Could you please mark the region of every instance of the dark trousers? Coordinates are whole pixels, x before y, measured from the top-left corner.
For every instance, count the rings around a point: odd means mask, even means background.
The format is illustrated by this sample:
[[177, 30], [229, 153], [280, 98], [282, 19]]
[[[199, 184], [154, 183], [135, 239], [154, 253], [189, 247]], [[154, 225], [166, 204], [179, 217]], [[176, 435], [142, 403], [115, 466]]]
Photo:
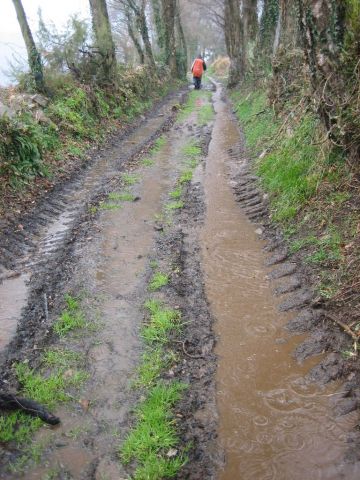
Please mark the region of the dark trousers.
[[201, 77], [193, 77], [194, 85], [195, 89], [200, 89], [201, 87]]

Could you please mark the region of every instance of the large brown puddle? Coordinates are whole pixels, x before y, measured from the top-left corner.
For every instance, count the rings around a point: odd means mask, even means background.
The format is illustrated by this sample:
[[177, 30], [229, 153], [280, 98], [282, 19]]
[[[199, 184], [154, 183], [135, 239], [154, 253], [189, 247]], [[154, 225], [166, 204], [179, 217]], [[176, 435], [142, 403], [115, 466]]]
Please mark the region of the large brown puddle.
[[334, 384], [324, 388], [305, 382], [304, 377], [316, 360], [300, 365], [292, 358], [291, 353], [300, 340], [287, 337], [282, 328], [288, 317], [278, 312], [276, 302], [271, 292], [272, 287], [266, 279], [267, 271], [264, 267], [263, 243], [257, 239], [254, 225], [250, 224], [237, 204], [230, 188], [227, 173], [231, 160], [226, 152], [230, 147], [239, 142], [239, 133], [226, 104], [220, 100], [221, 90], [214, 95], [216, 117], [204, 180], [206, 194], [207, 214], [202, 239], [203, 264], [207, 294], [216, 320], [216, 332], [219, 338], [217, 349], [219, 360], [217, 379], [217, 401], [219, 412], [219, 438], [225, 454], [226, 462], [219, 472], [219, 480], [250, 480], [359, 479], [360, 472], [342, 461], [346, 447], [344, 441], [346, 434], [356, 423], [358, 413], [335, 419], [329, 401], [339, 386]]

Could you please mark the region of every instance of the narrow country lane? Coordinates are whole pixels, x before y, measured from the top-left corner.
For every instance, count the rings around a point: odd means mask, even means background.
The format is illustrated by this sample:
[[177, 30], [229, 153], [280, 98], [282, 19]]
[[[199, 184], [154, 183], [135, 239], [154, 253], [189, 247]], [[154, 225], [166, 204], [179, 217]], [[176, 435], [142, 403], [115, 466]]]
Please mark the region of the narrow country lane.
[[25, 397], [34, 394], [61, 419], [61, 424], [53, 427], [15, 417], [23, 427], [23, 445], [9, 448], [0, 443], [1, 480], [158, 480], [170, 478], [197, 480], [354, 480], [360, 477], [360, 464], [344, 462], [349, 438], [360, 417], [357, 411], [336, 418], [331, 401], [342, 393], [340, 383], [312, 382], [309, 375], [323, 359], [322, 354], [299, 363], [293, 355], [306, 336], [292, 336], [285, 329], [286, 323], [310, 307], [310, 290], [287, 257], [278, 248], [267, 217], [266, 200], [258, 190], [248, 166], [243, 137], [222, 86], [213, 82], [199, 92], [191, 92], [184, 106], [180, 107], [184, 92], [170, 96], [124, 138], [116, 139], [78, 177], [59, 187], [20, 225], [7, 225], [7, 240], [0, 238], [0, 249], [4, 252], [0, 283], [1, 321], [7, 327], [0, 341], [3, 368], [2, 387], [17, 378], [19, 390]]

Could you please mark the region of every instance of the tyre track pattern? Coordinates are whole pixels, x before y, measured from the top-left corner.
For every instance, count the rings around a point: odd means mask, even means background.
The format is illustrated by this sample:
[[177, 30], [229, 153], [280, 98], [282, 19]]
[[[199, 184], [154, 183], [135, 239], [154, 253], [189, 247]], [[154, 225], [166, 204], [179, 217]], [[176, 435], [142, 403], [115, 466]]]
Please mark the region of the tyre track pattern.
[[[16, 277], [23, 275], [30, 278], [27, 287], [29, 294], [19, 319], [15, 336], [0, 354], [0, 359], [10, 366], [13, 361], [29, 354], [42, 343], [44, 334], [48, 335], [50, 327], [45, 308], [44, 301], [48, 302], [49, 310], [56, 306], [56, 297], [71, 269], [71, 251], [73, 243], [90, 217], [88, 207], [99, 202], [114, 188], [120, 184], [122, 170], [141, 153], [145, 152], [162, 132], [168, 130], [175, 120], [175, 113], [171, 108], [174, 103], [182, 103], [184, 99], [184, 91], [167, 97], [146, 117], [118, 137], [111, 140], [108, 146], [95, 154], [85, 168], [76, 170], [69, 179], [63, 183], [55, 186], [53, 190], [45, 195], [29, 212], [16, 218], [5, 218], [0, 220], [0, 288]], [[4, 368], [3, 379], [10, 377]]]

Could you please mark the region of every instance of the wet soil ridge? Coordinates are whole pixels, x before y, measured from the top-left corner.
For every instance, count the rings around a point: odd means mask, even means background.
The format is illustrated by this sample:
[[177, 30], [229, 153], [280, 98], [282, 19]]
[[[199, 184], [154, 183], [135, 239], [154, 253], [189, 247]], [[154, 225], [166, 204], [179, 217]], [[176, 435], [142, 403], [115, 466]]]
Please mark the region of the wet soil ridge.
[[50, 192], [28, 213], [18, 218], [1, 219], [0, 248], [0, 300], [4, 307], [0, 317], [2, 322], [3, 330], [0, 340], [0, 354], [14, 334], [20, 315], [21, 307], [27, 306], [20, 321], [17, 336], [9, 347], [10, 353], [21, 348], [24, 339], [29, 344], [29, 339], [34, 333], [34, 326], [47, 324], [48, 310], [52, 308], [55, 294], [50, 287], [61, 277], [66, 259], [78, 233], [81, 223], [87, 219], [90, 205], [97, 202], [112, 188], [119, 182], [120, 173], [124, 166], [139, 154], [145, 152], [160, 133], [169, 129], [175, 119], [175, 112], [171, 110], [172, 104], [183, 102], [183, 93], [172, 94], [136, 125], [118, 138], [113, 138], [107, 148], [94, 156], [84, 170], [75, 172], [69, 180], [57, 186]]
[[[346, 415], [360, 407], [360, 373], [354, 370], [355, 366], [349, 364], [339, 352], [346, 351], [349, 347], [349, 337], [340, 329], [329, 322], [329, 315], [323, 302], [317, 296], [311, 285], [311, 278], [302, 265], [302, 256], [291, 254], [279, 228], [270, 221], [268, 195], [262, 191], [258, 178], [254, 173], [253, 162], [245, 148], [245, 139], [240, 131], [242, 137], [240, 142], [228, 151], [229, 155], [238, 166], [231, 172], [231, 181], [236, 198], [249, 219], [258, 227], [256, 231], [258, 236], [266, 241], [265, 251], [269, 255], [266, 264], [271, 270], [268, 274], [268, 279], [274, 284], [273, 293], [282, 299], [278, 309], [283, 312], [294, 312], [286, 327], [289, 332], [295, 334], [311, 333], [295, 348], [294, 355], [299, 362], [303, 362], [308, 358], [327, 352], [331, 352], [312, 368], [307, 376], [307, 380], [322, 384], [339, 379], [345, 382], [339, 388], [331, 403], [336, 415]], [[347, 454], [348, 459], [360, 458], [356, 450], [360, 442], [359, 435], [354, 433], [349, 435], [348, 442], [355, 445]], [[233, 121], [238, 122], [234, 115]]]
[[[223, 455], [217, 441], [217, 418], [215, 385], [216, 357], [214, 353], [215, 338], [212, 326], [214, 321], [205, 296], [203, 273], [201, 267], [201, 256], [199, 237], [205, 214], [204, 193], [202, 185], [195, 180], [186, 187], [183, 195], [184, 207], [175, 216], [174, 226], [168, 229], [157, 240], [157, 258], [161, 264], [173, 265], [177, 273], [172, 276], [171, 281], [166, 290], [166, 299], [171, 305], [180, 307], [185, 324], [181, 337], [175, 339], [173, 346], [180, 360], [170, 373], [190, 387], [176, 408], [176, 415], [179, 420], [178, 427], [183, 447], [187, 453], [188, 461], [176, 478], [181, 479], [187, 478], [192, 480], [215, 479], [217, 467], [223, 462]], [[206, 154], [210, 138], [210, 129], [202, 129], [201, 138], [203, 155]]]

